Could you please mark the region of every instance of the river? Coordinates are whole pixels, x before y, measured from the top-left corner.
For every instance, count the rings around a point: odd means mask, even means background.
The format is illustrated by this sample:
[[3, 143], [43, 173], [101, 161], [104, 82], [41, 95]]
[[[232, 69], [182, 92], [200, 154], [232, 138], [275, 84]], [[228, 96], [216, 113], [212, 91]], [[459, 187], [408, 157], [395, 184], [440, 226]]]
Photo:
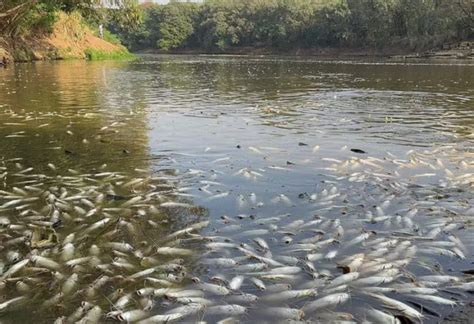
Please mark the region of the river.
[[[474, 241], [474, 63], [460, 61], [434, 62], [323, 61], [286, 57], [190, 56], [149, 56], [130, 62], [63, 61], [13, 65], [0, 70], [0, 228], [1, 323], [25, 322], [48, 323], [136, 320], [169, 313], [169, 320], [216, 322], [223, 319], [245, 322], [282, 320], [383, 322], [395, 315], [401, 322], [438, 321], [471, 301]], [[21, 263], [21, 270], [10, 270]]]

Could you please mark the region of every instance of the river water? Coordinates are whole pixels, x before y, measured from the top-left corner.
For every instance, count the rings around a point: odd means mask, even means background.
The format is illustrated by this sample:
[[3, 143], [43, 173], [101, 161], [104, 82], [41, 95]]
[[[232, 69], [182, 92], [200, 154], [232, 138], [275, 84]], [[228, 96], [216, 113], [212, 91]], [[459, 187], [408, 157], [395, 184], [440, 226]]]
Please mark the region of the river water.
[[[242, 322], [285, 320], [383, 322], [374, 308], [405, 322], [417, 322], [421, 318], [393, 304], [396, 300], [419, 313], [426, 322], [439, 321], [472, 300], [472, 293], [474, 196], [474, 64], [461, 61], [443, 62], [348, 62], [272, 57], [194, 56], [144, 56], [135, 62], [93, 62], [73, 61], [20, 64], [0, 70], [0, 214], [2, 218], [0, 259], [2, 322], [76, 322], [113, 321], [133, 309], [140, 320], [165, 313], [178, 314], [176, 321], [194, 322], [201, 320], [212, 323], [227, 318]], [[169, 292], [136, 294], [142, 288], [169, 288]], [[31, 260], [13, 275], [7, 272], [22, 260]], [[106, 218], [99, 232], [88, 227]], [[184, 233], [171, 234], [194, 224], [201, 225]], [[173, 252], [154, 252], [163, 246], [179, 249]], [[172, 294], [180, 291], [191, 300], [179, 300]], [[63, 253], [67, 244], [75, 250], [70, 257]], [[73, 267], [66, 261], [90, 258]], [[126, 248], [113, 246], [109, 242], [128, 244]], [[37, 255], [55, 263], [43, 264]], [[154, 268], [144, 276], [133, 274]], [[99, 288], [97, 279], [108, 278]]]

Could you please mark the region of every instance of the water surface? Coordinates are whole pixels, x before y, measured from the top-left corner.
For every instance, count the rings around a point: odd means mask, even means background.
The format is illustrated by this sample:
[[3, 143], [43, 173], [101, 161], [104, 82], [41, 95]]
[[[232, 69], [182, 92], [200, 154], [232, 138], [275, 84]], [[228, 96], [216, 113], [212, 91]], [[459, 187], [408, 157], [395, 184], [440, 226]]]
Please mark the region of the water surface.
[[[440, 296], [463, 303], [469, 300], [469, 294], [449, 286], [472, 280], [459, 271], [471, 268], [474, 241], [472, 233], [474, 164], [474, 66], [462, 62], [420, 63], [315, 61], [310, 59], [266, 57], [174, 56], [145, 56], [137, 62], [50, 62], [16, 65], [0, 71], [0, 157], [2, 165], [9, 173], [32, 167], [36, 173], [62, 177], [77, 173], [117, 172], [127, 178], [148, 177], [155, 187], [173, 188], [173, 200], [193, 204], [196, 208], [163, 208], [159, 227], [151, 228], [138, 218], [133, 220], [140, 233], [118, 230], [112, 240], [130, 243], [137, 249], [142, 244], [157, 247], [162, 237], [198, 221], [209, 220], [209, 225], [198, 232], [207, 239], [183, 244], [196, 253], [184, 259], [186, 277], [175, 287], [193, 287], [192, 277], [208, 283], [218, 274], [229, 280], [240, 274], [246, 278], [241, 288], [232, 294], [251, 293], [261, 298], [249, 306], [246, 313], [237, 317], [242, 321], [267, 320], [273, 317], [260, 311], [275, 306], [299, 309], [314, 300], [315, 296], [280, 302], [265, 302], [265, 293], [256, 288], [248, 278], [261, 275], [211, 263], [215, 258], [231, 258], [240, 265], [254, 263], [236, 249], [215, 250], [206, 245], [210, 240], [230, 242], [277, 260], [286, 266], [298, 266], [303, 270], [292, 278], [269, 278], [266, 283], [289, 282], [294, 290], [316, 287], [319, 296], [325, 296], [328, 282], [343, 273], [338, 266], [349, 256], [373, 251], [377, 239], [397, 240], [387, 253], [406, 243], [416, 253], [392, 276], [394, 281], [373, 285], [395, 287], [421, 276], [450, 275], [459, 277], [459, 281], [442, 285]], [[41, 319], [34, 322], [51, 322], [58, 317], [70, 315], [85, 300], [101, 307], [105, 313], [115, 309], [106, 297], [121, 288], [135, 300], [123, 310], [136, 309], [140, 302], [133, 292], [148, 285], [145, 281], [117, 282], [106, 285], [97, 297], [85, 297], [81, 291], [102, 275], [98, 269], [79, 272], [78, 294], [60, 300], [48, 309], [40, 305], [61, 290], [61, 284], [46, 275], [31, 284], [36, 290], [27, 294], [29, 301], [22, 309], [5, 313], [4, 321]], [[307, 313], [304, 319], [325, 321], [335, 311], [362, 322], [369, 307], [381, 308], [382, 304], [357, 285], [338, 291], [350, 294], [350, 301], [323, 310], [317, 314]], [[450, 313], [452, 308], [401, 294], [387, 293], [390, 297], [407, 302], [416, 302], [439, 314], [424, 314], [431, 319]], [[429, 242], [452, 242], [454, 236], [462, 241], [465, 256], [431, 250], [445, 245], [432, 245], [414, 237], [430, 237]], [[319, 235], [318, 241], [333, 239], [331, 243], [311, 251], [296, 249], [294, 245]], [[177, 306], [173, 301], [155, 297], [155, 305], [150, 314], [161, 314]], [[76, 253], [86, 255], [90, 244], [103, 245], [108, 240], [98, 237], [87, 237]], [[186, 320], [204, 319], [212, 322], [228, 317], [200, 311]], [[78, 226], [65, 222], [54, 230], [61, 239], [76, 230]], [[12, 175], [2, 178], [2, 190], [9, 191], [21, 182]], [[10, 281], [2, 294], [5, 300], [21, 295]], [[129, 275], [143, 268], [135, 258], [136, 269], [114, 270], [111, 275]], [[316, 269], [307, 268], [307, 254], [321, 253], [323, 257], [311, 262]], [[217, 305], [228, 304], [231, 297], [207, 296]], [[102, 262], [119, 257], [106, 249], [100, 257]], [[256, 245], [254, 238], [264, 239], [270, 247], [270, 252]], [[7, 227], [1, 231], [3, 242], [15, 236]], [[352, 245], [353, 239], [365, 233], [371, 237]], [[27, 255], [33, 249], [26, 245], [14, 248]], [[19, 222], [10, 209], [0, 213]], [[391, 256], [393, 262], [406, 259], [403, 255]], [[297, 265], [281, 256], [298, 258]], [[9, 247], [0, 252], [5, 262]], [[75, 270], [60, 268], [69, 276]], [[61, 177], [55, 185], [66, 187]], [[56, 166], [54, 173], [48, 166], [49, 162]], [[435, 237], [432, 231], [437, 228], [441, 230]], [[145, 194], [138, 187], [135, 194]], [[42, 209], [40, 203], [31, 208]]]

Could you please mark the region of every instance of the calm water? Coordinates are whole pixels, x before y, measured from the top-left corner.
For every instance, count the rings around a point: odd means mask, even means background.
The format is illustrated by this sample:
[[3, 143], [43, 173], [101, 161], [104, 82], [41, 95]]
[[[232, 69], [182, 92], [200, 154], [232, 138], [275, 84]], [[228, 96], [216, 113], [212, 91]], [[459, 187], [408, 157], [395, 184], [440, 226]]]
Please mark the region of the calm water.
[[[317, 235], [338, 239], [318, 250], [325, 258], [313, 262], [319, 277], [328, 280], [343, 274], [336, 266], [348, 256], [370, 250], [370, 243], [352, 246], [349, 242], [363, 233], [372, 233], [369, 241], [387, 237], [403, 241], [407, 231], [416, 236], [428, 235], [437, 226], [445, 229], [435, 240], [446, 242], [453, 236], [463, 241], [465, 258], [429, 251], [423, 240], [407, 238], [417, 249], [417, 253], [393, 284], [399, 284], [420, 276], [447, 274], [460, 277], [460, 282], [470, 281], [459, 271], [472, 268], [474, 238], [472, 225], [474, 200], [474, 66], [460, 62], [401, 64], [394, 63], [328, 62], [286, 58], [261, 58], [190, 56], [147, 56], [136, 62], [52, 62], [16, 65], [0, 71], [0, 161], [5, 170], [33, 167], [36, 174], [52, 174], [49, 163], [56, 165], [55, 175], [69, 176], [72, 169], [80, 173], [119, 172], [128, 177], [163, 177], [167, 187], [182, 193], [173, 199], [199, 206], [190, 210], [166, 210], [159, 228], [150, 228], [136, 220], [141, 232], [137, 235], [120, 233], [112, 240], [130, 243], [135, 247], [143, 241], [156, 243], [165, 235], [198, 221], [209, 220], [209, 225], [201, 230], [200, 234], [258, 249], [253, 238], [263, 238], [268, 244], [275, 260], [284, 255], [304, 260], [308, 251], [296, 250], [293, 245]], [[87, 297], [80, 293], [45, 308], [42, 303], [60, 291], [61, 287], [52, 277], [44, 276], [32, 282], [27, 304], [4, 314], [2, 321], [53, 322], [57, 317], [70, 315]], [[217, 265], [206, 260], [229, 258], [244, 265], [241, 253], [234, 249], [224, 250], [207, 249], [206, 239], [185, 245], [195, 252], [185, 259], [186, 277], [178, 286], [192, 286], [191, 276], [207, 282], [219, 274], [229, 280], [240, 273], [232, 267]], [[364, 321], [366, 308], [380, 306], [380, 302], [349, 286], [350, 302], [329, 309], [352, 315], [355, 321]], [[301, 308], [316, 297], [271, 303], [255, 302], [239, 320], [271, 319], [259, 311], [271, 306]], [[106, 313], [114, 309], [104, 297], [121, 288], [127, 293], [147, 286], [142, 281], [124, 285], [114, 282], [90, 300]], [[304, 289], [314, 279], [305, 268], [304, 273], [288, 280], [294, 289]], [[101, 273], [85, 271], [79, 274], [78, 290], [88, 287]], [[441, 318], [452, 311], [453, 307], [415, 299], [410, 299], [435, 310]], [[439, 295], [463, 303], [473, 298], [453, 288]], [[172, 301], [156, 298], [152, 314], [160, 314], [174, 307]], [[200, 313], [186, 319], [214, 322], [228, 316]], [[2, 300], [8, 300], [20, 294], [10, 281], [2, 291]], [[247, 279], [238, 291], [265, 296]], [[7, 191], [20, 184], [16, 177], [4, 177], [1, 189]], [[60, 238], [73, 233], [76, 225], [64, 224], [55, 230]], [[0, 231], [3, 243], [15, 236], [6, 227]], [[302, 223], [319, 219], [320, 223], [310, 230], [303, 228]], [[371, 157], [376, 166], [358, 163], [355, 159]], [[395, 217], [378, 222], [370, 221], [371, 215]], [[212, 297], [217, 305], [233, 303], [222, 297]], [[402, 215], [413, 209], [418, 211], [411, 221]], [[118, 257], [105, 250], [101, 262]], [[6, 245], [0, 252], [4, 262], [10, 248]], [[409, 302], [410, 297], [399, 294], [390, 297]], [[99, 246], [109, 239], [97, 237], [94, 242]], [[19, 248], [26, 256], [32, 248], [23, 246]], [[286, 282], [286, 278], [271, 278], [269, 282]], [[305, 320], [317, 319], [318, 315], [307, 314]], [[140, 269], [124, 269], [124, 276]], [[33, 271], [16, 275], [35, 277]], [[375, 208], [388, 200], [382, 212]], [[273, 222], [260, 221], [276, 216], [280, 217]], [[16, 219], [8, 210], [0, 214]], [[318, 319], [327, 321], [328, 310]], [[391, 181], [403, 184], [403, 188], [391, 185]], [[358, 154], [350, 149], [364, 150], [365, 154]], [[326, 255], [332, 251], [339, 251], [335, 257]], [[325, 289], [317, 287], [322, 297]], [[138, 308], [132, 304], [125, 309]], [[83, 246], [80, 255], [89, 247]]]

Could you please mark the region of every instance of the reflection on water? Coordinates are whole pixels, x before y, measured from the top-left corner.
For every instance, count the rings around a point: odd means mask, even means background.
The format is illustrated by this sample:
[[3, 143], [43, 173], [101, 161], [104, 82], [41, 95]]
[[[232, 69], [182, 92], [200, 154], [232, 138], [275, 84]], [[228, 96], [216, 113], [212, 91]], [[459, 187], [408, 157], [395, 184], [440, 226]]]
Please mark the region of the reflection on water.
[[[122, 85], [128, 89], [116, 89], [119, 65], [102, 66], [92, 64], [86, 68], [82, 62], [66, 62], [62, 63], [26, 64], [2, 71], [1, 113], [0, 136], [5, 138], [0, 144], [0, 148], [5, 159], [22, 157], [26, 165], [45, 164], [52, 162], [60, 166], [76, 168], [80, 166], [95, 167], [105, 164], [118, 171], [128, 170], [129, 166], [124, 167], [129, 160], [135, 168], [147, 168], [146, 145], [148, 141], [144, 116], [144, 104], [140, 94], [140, 87], [135, 88], [129, 83]], [[65, 151], [72, 152], [65, 155]]]
[[[152, 321], [204, 319], [213, 322], [230, 316], [243, 321], [275, 319], [338, 320], [383, 322], [379, 316], [396, 316], [401, 321], [439, 318], [469, 299], [470, 281], [461, 271], [469, 268], [474, 242], [472, 236], [473, 132], [474, 65], [348, 63], [272, 58], [149, 56], [138, 62], [65, 62], [24, 64], [0, 71], [0, 159], [2, 239], [2, 292], [4, 302], [23, 295], [31, 302], [18, 301], [5, 316], [5, 320], [26, 320], [35, 314], [46, 323], [64, 315], [67, 321], [116, 319], [135, 320], [157, 315]], [[7, 271], [22, 260], [30, 260], [12, 276]], [[88, 257], [71, 267], [66, 262]], [[421, 295], [434, 295], [440, 299], [425, 299]], [[394, 301], [403, 301], [405, 306], [393, 305]], [[101, 252], [90, 252], [93, 245]], [[42, 262], [41, 256], [55, 263]], [[12, 262], [12, 252], [19, 254]]]

